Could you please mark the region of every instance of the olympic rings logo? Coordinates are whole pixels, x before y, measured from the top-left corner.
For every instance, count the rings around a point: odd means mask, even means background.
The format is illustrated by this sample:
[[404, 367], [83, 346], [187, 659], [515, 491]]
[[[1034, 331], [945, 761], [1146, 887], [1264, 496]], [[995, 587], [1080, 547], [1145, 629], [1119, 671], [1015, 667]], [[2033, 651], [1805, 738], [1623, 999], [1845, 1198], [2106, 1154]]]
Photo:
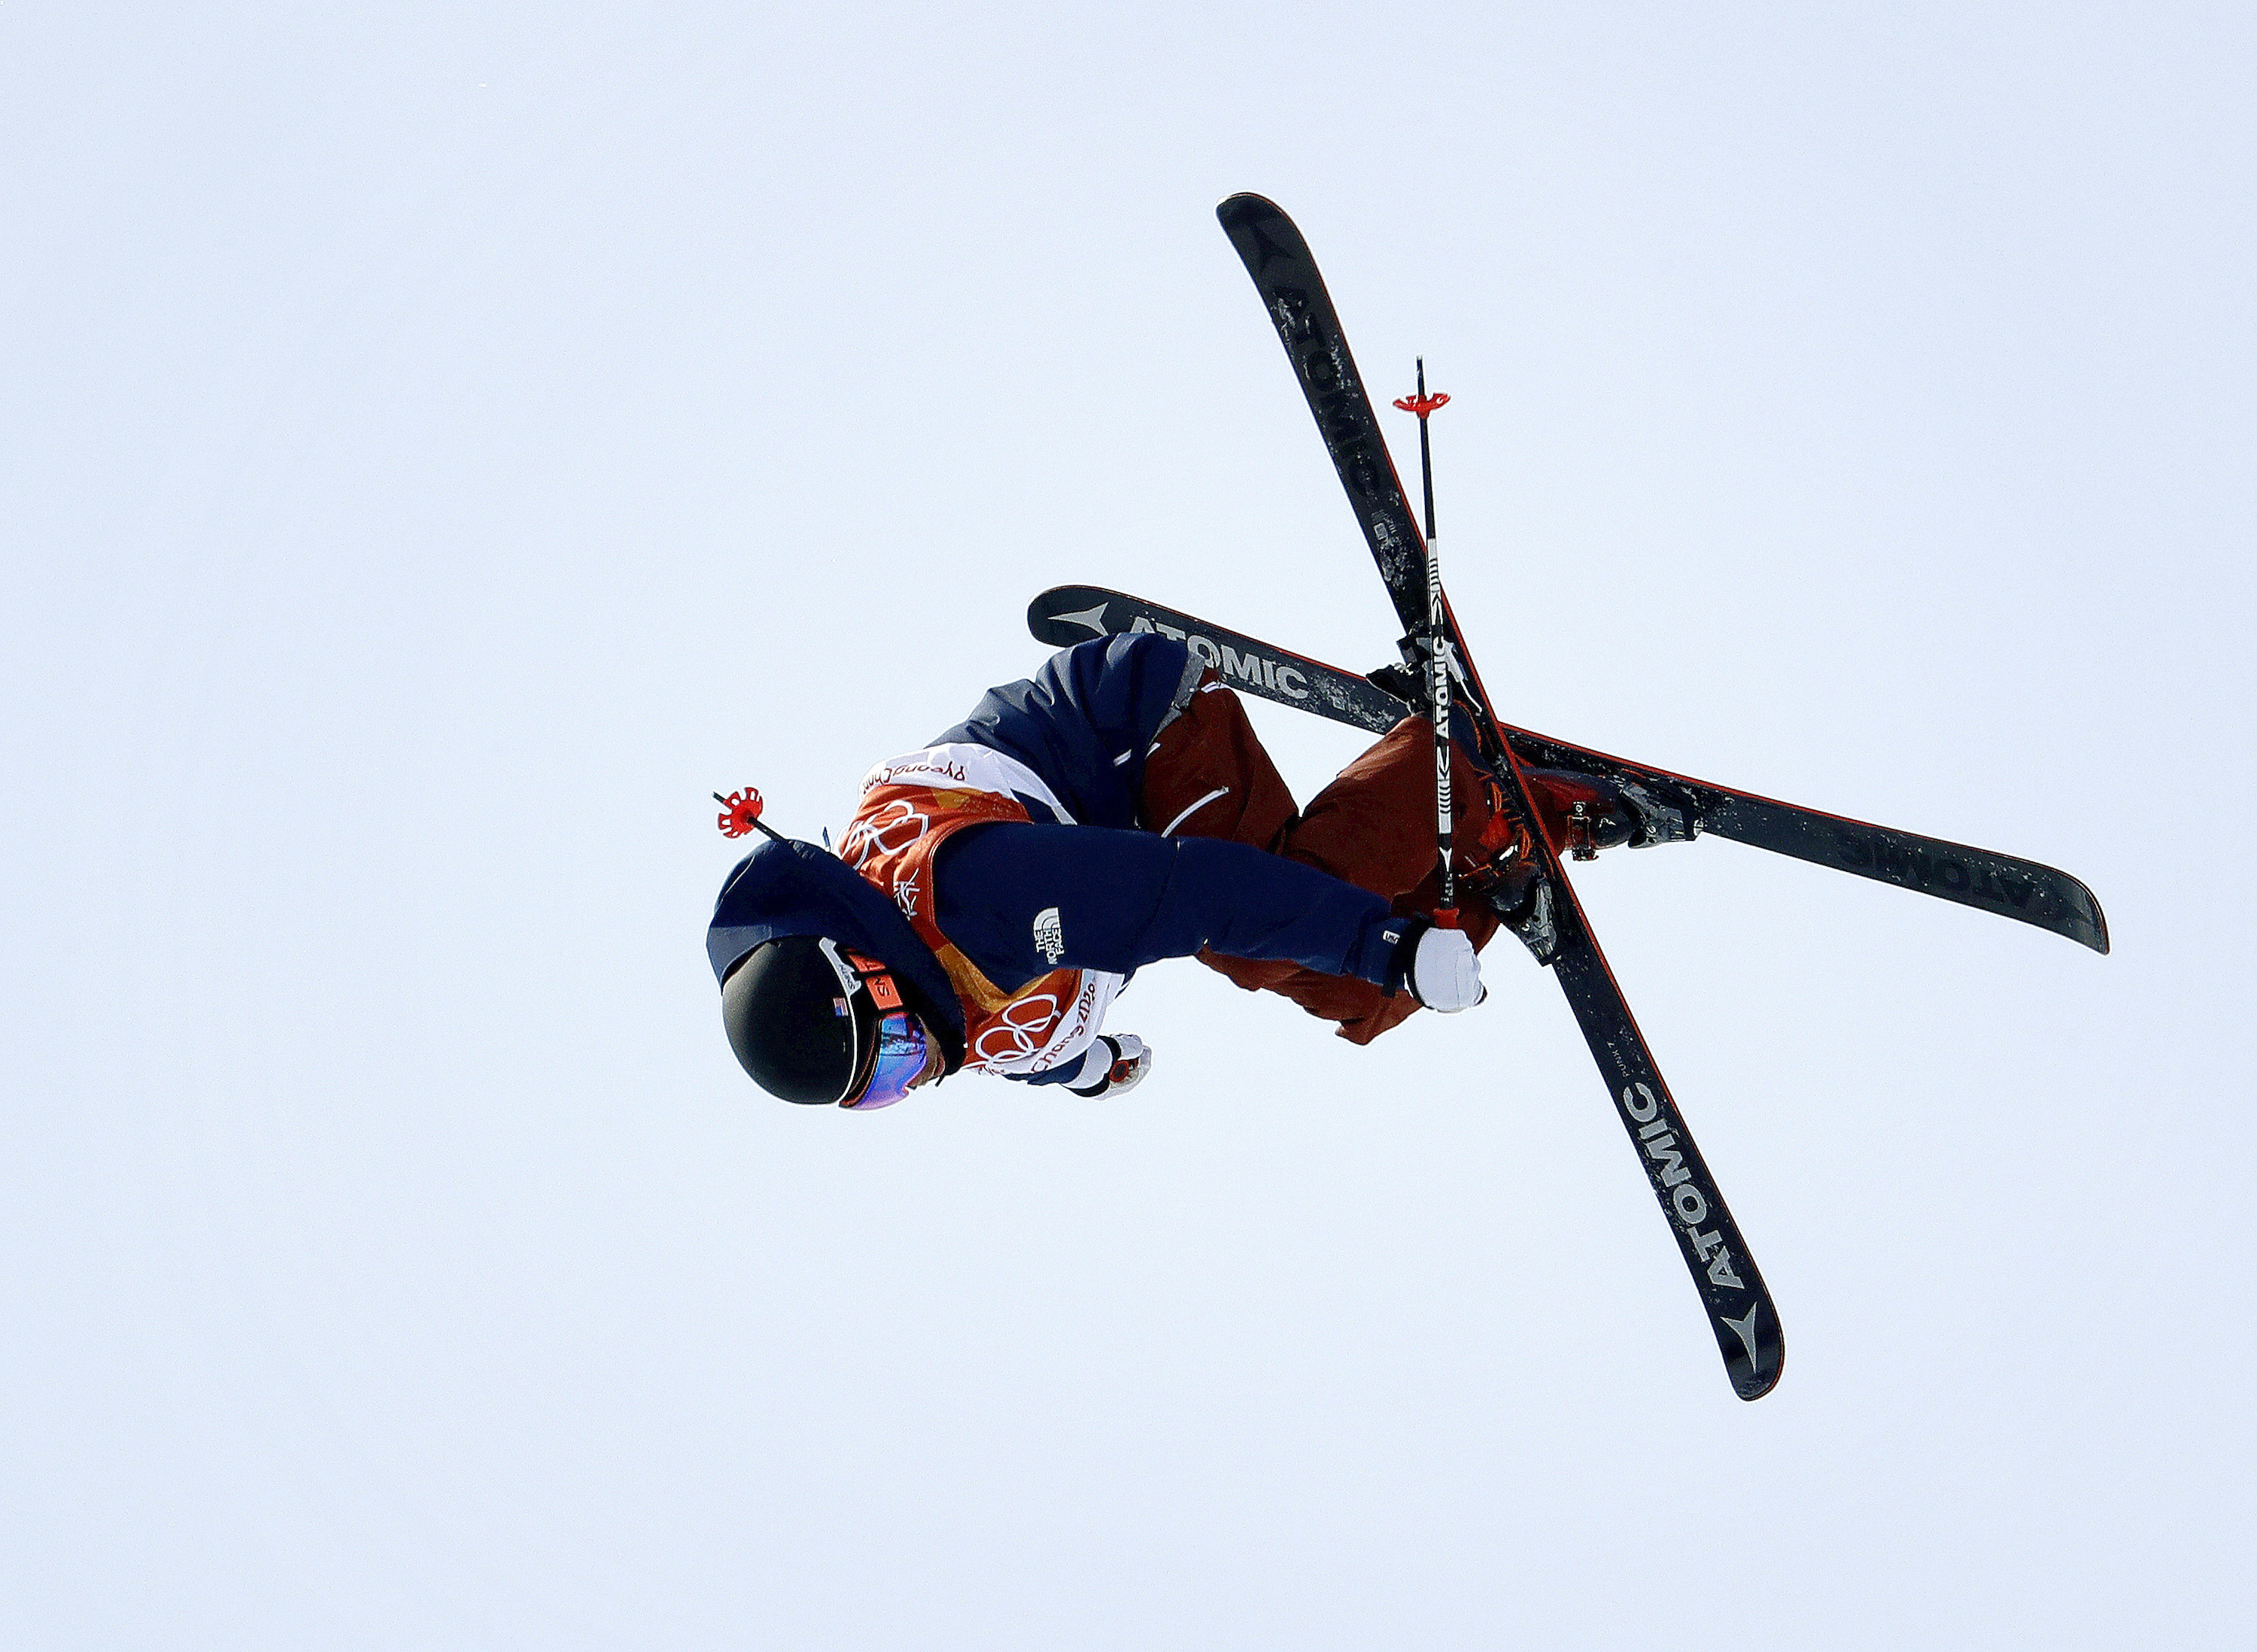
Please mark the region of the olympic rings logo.
[[895, 853], [916, 842], [930, 827], [930, 816], [905, 800], [896, 799], [886, 804], [872, 817], [852, 823], [841, 840], [841, 857], [858, 869], [877, 855]]
[[[1020, 1060], [1036, 1054], [1046, 1041], [1037, 1034], [1046, 1034], [1059, 1017], [1059, 1003], [1055, 994], [1041, 993], [1012, 1000], [1003, 1007], [999, 1021], [982, 1031], [973, 1043], [974, 1059], [982, 1065]], [[1000, 1038], [1003, 1042], [991, 1045], [991, 1041]], [[1033, 1020], [1021, 1019], [1030, 1014]]]

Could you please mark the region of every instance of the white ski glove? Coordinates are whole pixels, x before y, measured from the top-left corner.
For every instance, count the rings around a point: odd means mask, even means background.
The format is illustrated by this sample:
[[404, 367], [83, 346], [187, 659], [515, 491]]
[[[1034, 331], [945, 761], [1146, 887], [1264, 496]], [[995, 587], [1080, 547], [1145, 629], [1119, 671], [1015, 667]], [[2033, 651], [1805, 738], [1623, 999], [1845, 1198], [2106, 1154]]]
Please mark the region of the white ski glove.
[[1092, 1044], [1075, 1082], [1068, 1085], [1071, 1093], [1087, 1098], [1114, 1098], [1133, 1089], [1150, 1070], [1153, 1055], [1140, 1038], [1133, 1034], [1100, 1035]]
[[1420, 1006], [1444, 1013], [1459, 1013], [1481, 1002], [1486, 992], [1481, 985], [1479, 959], [1471, 942], [1462, 930], [1432, 925], [1418, 935], [1407, 971], [1406, 984]]

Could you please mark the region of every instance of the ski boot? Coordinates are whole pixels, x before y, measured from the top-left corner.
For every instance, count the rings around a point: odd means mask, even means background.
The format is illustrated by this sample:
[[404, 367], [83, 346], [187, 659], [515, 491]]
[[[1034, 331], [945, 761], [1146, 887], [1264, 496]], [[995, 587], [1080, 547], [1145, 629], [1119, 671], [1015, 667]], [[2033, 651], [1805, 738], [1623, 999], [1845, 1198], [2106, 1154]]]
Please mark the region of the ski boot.
[[[1367, 681], [1405, 702], [1405, 715], [1427, 716], [1431, 712], [1432, 696], [1427, 664], [1415, 657], [1414, 644], [1406, 638], [1400, 646], [1405, 656], [1405, 662], [1383, 666], [1364, 674]], [[1467, 682], [1454, 668], [1451, 688], [1451, 726], [1454, 738], [1471, 754], [1481, 748], [1475, 702]]]
[[1540, 965], [1550, 964], [1560, 944], [1552, 884], [1542, 873], [1534, 830], [1510, 805], [1503, 787], [1486, 772], [1480, 777], [1488, 808], [1478, 838], [1462, 852], [1472, 865], [1458, 877], [1461, 899], [1480, 902], [1530, 950]]
[[1689, 808], [1674, 806], [1639, 782], [1614, 780], [1567, 771], [1525, 767], [1522, 773], [1550, 837], [1566, 857], [1582, 862], [1595, 858], [1601, 850], [1620, 846], [1644, 848], [1666, 843], [1688, 841], [1698, 833], [1698, 821]]
[[[1573, 771], [1539, 768], [1524, 764], [1521, 771], [1549, 839], [1567, 857], [1581, 862], [1595, 858], [1602, 850], [1619, 846], [1640, 848], [1690, 840], [1698, 835], [1699, 822], [1690, 798], [1663, 796], [1640, 782], [1614, 780]], [[1365, 674], [1367, 681], [1413, 708], [1424, 708], [1429, 693], [1424, 666], [1408, 662], [1384, 666]], [[1453, 725], [1461, 717], [1469, 734], [1473, 727], [1470, 702], [1459, 684], [1453, 692]]]
[[[1364, 674], [1366, 680], [1390, 695], [1404, 702], [1412, 710], [1422, 712], [1430, 703], [1431, 695], [1425, 664], [1412, 660], [1384, 665]], [[1454, 717], [1455, 704], [1463, 702], [1454, 695]], [[1407, 657], [1412, 652], [1407, 644], [1404, 649]]]

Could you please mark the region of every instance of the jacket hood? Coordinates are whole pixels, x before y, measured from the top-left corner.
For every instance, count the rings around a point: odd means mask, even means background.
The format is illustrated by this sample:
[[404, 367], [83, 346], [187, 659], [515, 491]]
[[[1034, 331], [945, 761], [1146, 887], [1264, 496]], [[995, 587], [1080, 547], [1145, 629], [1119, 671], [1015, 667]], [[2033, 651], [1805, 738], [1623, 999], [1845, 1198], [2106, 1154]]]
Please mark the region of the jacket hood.
[[888, 965], [925, 1024], [940, 1038], [951, 1072], [961, 1065], [964, 1051], [964, 1013], [952, 985], [938, 961], [890, 900], [828, 851], [807, 842], [763, 840], [732, 871], [719, 895], [707, 934], [707, 953], [718, 982], [752, 950], [768, 941], [795, 935], [822, 935]]

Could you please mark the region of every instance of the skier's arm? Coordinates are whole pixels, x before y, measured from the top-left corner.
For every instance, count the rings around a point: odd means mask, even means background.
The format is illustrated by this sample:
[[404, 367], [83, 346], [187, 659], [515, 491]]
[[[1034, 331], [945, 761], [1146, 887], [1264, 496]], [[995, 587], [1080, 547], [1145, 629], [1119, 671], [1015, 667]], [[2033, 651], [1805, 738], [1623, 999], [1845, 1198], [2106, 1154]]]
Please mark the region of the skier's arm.
[[[1163, 838], [1146, 832], [1090, 827], [997, 823], [960, 831], [942, 848], [934, 869], [938, 925], [972, 963], [998, 985], [1010, 991], [1057, 967], [1076, 967], [1127, 974], [1143, 964], [1211, 948], [1229, 957], [1293, 961], [1320, 971], [1383, 982], [1405, 927], [1382, 899], [1304, 865], [1243, 844], [1206, 838]], [[1058, 956], [1045, 955], [1037, 925], [1056, 908], [1055, 928], [1041, 926]]]

